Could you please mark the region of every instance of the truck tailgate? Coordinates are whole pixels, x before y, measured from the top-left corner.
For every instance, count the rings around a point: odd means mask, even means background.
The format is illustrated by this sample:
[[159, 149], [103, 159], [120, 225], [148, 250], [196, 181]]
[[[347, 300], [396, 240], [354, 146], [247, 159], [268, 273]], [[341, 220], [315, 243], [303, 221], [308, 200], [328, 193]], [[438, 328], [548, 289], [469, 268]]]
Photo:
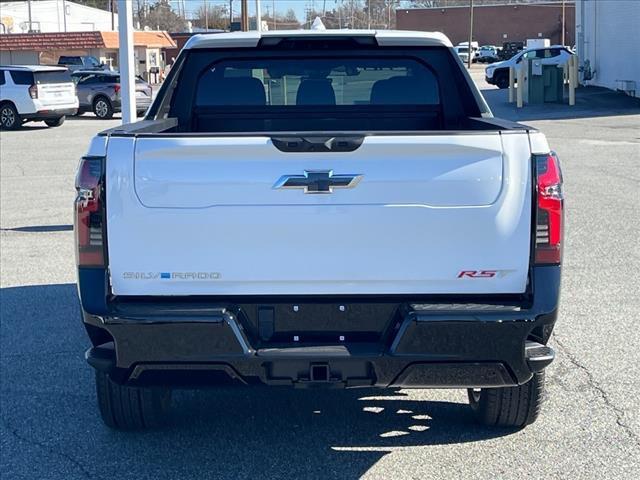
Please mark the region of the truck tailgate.
[[[277, 149], [269, 136], [185, 137], [162, 136], [110, 138], [107, 155], [107, 225], [109, 262], [112, 290], [115, 295], [275, 295], [342, 294], [520, 293], [525, 291], [529, 261], [531, 221], [531, 170], [527, 132], [503, 134], [494, 132], [447, 135], [366, 135], [360, 147], [350, 152], [285, 152]], [[334, 181], [331, 193], [315, 194], [304, 192], [305, 179], [316, 174], [323, 180], [342, 177], [355, 180], [348, 186]]]

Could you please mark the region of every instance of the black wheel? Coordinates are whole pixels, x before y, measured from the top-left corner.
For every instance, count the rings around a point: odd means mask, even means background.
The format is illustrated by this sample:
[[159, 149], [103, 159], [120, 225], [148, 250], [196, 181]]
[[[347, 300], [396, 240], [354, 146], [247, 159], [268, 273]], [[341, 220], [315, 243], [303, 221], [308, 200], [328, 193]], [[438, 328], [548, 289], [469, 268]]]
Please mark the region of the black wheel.
[[489, 426], [522, 428], [535, 422], [539, 415], [540, 409], [545, 397], [545, 380], [544, 371], [535, 374], [530, 381], [517, 387], [495, 388], [468, 389], [469, 401], [478, 421], [482, 424]]
[[96, 371], [96, 390], [99, 409], [103, 421], [108, 427], [119, 430], [137, 430], [158, 427], [165, 423], [170, 405], [171, 393], [170, 389], [122, 386], [111, 380], [107, 374]]
[[101, 119], [109, 119], [113, 117], [114, 111], [113, 107], [110, 101], [105, 97], [100, 96], [95, 99], [93, 103], [93, 111], [96, 116]]
[[55, 119], [45, 120], [45, 124], [50, 127], [57, 127], [61, 126], [64, 122], [65, 120], [65, 116], [60, 117]]
[[15, 107], [10, 103], [5, 103], [0, 106], [0, 128], [8, 130], [14, 130], [18, 128], [22, 125], [22, 120], [19, 115]]
[[499, 72], [494, 75], [497, 75], [496, 79], [496, 86], [497, 86], [501, 89], [505, 89], [509, 87], [509, 78], [508, 73], [500, 72]]

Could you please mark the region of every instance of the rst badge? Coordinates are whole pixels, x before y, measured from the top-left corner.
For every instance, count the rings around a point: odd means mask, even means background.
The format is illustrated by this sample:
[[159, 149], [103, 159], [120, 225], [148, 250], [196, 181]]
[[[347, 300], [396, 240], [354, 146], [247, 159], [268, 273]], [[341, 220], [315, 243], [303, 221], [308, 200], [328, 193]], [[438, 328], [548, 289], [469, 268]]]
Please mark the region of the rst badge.
[[515, 270], [466, 270], [458, 272], [457, 278], [489, 279], [490, 278], [501, 278], [505, 276], [514, 271]]

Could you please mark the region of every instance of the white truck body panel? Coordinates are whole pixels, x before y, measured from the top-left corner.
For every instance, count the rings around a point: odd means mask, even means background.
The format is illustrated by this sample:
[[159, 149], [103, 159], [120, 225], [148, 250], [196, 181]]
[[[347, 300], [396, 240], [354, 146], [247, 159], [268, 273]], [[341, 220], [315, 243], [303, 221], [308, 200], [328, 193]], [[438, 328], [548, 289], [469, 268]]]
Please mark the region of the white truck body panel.
[[[480, 132], [416, 136], [398, 135], [366, 136], [362, 145], [353, 152], [292, 153], [278, 151], [268, 136], [190, 137], [155, 136], [151, 138], [112, 137], [107, 145], [106, 182], [108, 251], [111, 286], [114, 295], [219, 295], [448, 294], [520, 293], [526, 290], [531, 236], [531, 151], [527, 132], [516, 133]], [[301, 189], [281, 190], [273, 187], [282, 175], [300, 175], [305, 170], [331, 170], [336, 174], [361, 174], [361, 181], [352, 189], [337, 189], [331, 194], [305, 194]], [[493, 276], [474, 278], [459, 275], [464, 271], [493, 271]]]
[[253, 48], [257, 46], [261, 38], [278, 37], [345, 37], [375, 37], [379, 46], [442, 46], [451, 47], [452, 45], [448, 37], [440, 32], [386, 30], [341, 29], [331, 29], [322, 31], [312, 30], [283, 30], [236, 32], [213, 34], [200, 34], [192, 36], [185, 45], [184, 49], [213, 48]]

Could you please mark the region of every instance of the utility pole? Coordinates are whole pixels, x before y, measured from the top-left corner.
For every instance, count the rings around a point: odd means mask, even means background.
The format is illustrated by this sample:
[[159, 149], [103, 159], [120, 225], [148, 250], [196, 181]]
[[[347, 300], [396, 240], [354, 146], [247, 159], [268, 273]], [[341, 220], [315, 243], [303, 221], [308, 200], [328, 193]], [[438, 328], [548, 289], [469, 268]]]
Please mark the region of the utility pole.
[[244, 31], [248, 31], [249, 27], [248, 23], [248, 0], [241, 0], [241, 30]]
[[64, 32], [67, 32], [66, 6], [66, 0], [62, 0], [63, 10], [63, 18]]
[[561, 39], [561, 43], [564, 47], [565, 43], [565, 0], [562, 0], [562, 28]]
[[472, 48], [473, 26], [473, 13], [474, 7], [473, 0], [470, 0], [470, 20], [469, 29], [468, 52], [468, 68], [471, 69], [473, 51]]
[[111, 14], [111, 30], [114, 31], [115, 31], [115, 0], [110, 0], [109, 3], [110, 10]]
[[229, 0], [229, 31], [231, 31], [231, 25], [233, 22], [233, 0]]
[[368, 24], [367, 22], [368, 27], [367, 27], [370, 31], [371, 27], [371, 0], [369, 0], [367, 1], [368, 11]]
[[32, 33], [33, 30], [32, 25], [32, 15], [31, 4], [31, 0], [28, 0], [27, 4], [28, 6], [28, 19], [29, 25], [28, 32], [31, 33]]
[[205, 0], [204, 3], [205, 22], [205, 29], [207, 32], [209, 28], [208, 19], [208, 9], [207, 0]]
[[275, 30], [277, 29], [276, 22], [277, 22], [276, 17], [275, 0], [272, 0], [273, 12], [273, 30]]

